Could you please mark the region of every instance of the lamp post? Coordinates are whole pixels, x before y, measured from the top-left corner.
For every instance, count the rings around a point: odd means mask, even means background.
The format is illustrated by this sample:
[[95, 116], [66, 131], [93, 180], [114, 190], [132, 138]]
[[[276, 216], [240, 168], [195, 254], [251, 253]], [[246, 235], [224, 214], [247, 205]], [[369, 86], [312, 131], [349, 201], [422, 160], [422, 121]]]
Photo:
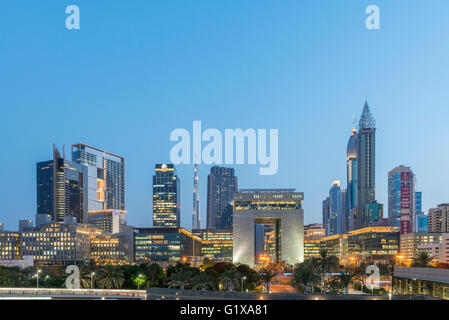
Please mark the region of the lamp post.
[[139, 274], [138, 277], [137, 281], [138, 289], [139, 291], [140, 289], [140, 280], [143, 275], [141, 274]]
[[49, 277], [49, 275], [46, 275], [45, 280], [45, 285], [46, 287], [46, 282]]
[[244, 276], [243, 278], [242, 276], [241, 283], [241, 291], [243, 292], [244, 291], [243, 284], [244, 280], [246, 280], [246, 276]]
[[39, 289], [39, 275], [41, 272], [41, 270], [37, 270], [36, 276], [37, 280], [37, 289]]
[[92, 272], [91, 275], [91, 289], [93, 289], [93, 277], [95, 274], [95, 272]]

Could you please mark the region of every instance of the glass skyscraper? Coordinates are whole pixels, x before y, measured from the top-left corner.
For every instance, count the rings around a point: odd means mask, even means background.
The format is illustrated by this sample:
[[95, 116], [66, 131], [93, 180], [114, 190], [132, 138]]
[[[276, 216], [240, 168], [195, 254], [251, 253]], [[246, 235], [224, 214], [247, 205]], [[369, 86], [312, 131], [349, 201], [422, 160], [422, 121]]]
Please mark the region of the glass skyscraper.
[[342, 208], [341, 193], [340, 185], [340, 181], [334, 181], [329, 191], [330, 206], [329, 207], [329, 236], [343, 233], [341, 229]]
[[390, 226], [401, 227], [401, 234], [411, 233], [414, 229], [415, 212], [415, 185], [416, 183], [415, 176], [412, 170], [408, 167], [402, 165], [395, 168], [388, 173], [388, 217]]
[[353, 128], [351, 136], [349, 139], [347, 147], [347, 194], [346, 219], [347, 223], [345, 233], [352, 230], [356, 229], [355, 220], [357, 209], [357, 187], [358, 189], [357, 174], [357, 130]]
[[207, 201], [207, 229], [232, 229], [232, 218], [225, 214], [225, 220], [231, 223], [227, 225], [223, 223], [225, 210], [228, 204], [232, 203], [234, 194], [238, 191], [237, 178], [234, 174], [234, 168], [229, 168], [214, 166], [208, 176]]
[[75, 217], [79, 223], [83, 221], [83, 217], [87, 214], [84, 199], [84, 192], [83, 179], [87, 171], [82, 165], [66, 160], [64, 154], [62, 156], [54, 144], [53, 147], [53, 160], [38, 162], [36, 175], [37, 181], [37, 215], [49, 215], [54, 222], [64, 222], [65, 217]]
[[370, 110], [367, 102], [365, 102], [364, 109], [359, 122], [359, 131], [357, 135], [357, 211], [355, 217], [356, 230], [367, 227], [371, 221], [370, 220], [368, 209], [368, 204], [375, 200], [375, 135], [376, 131], [375, 124], [375, 120]]
[[155, 174], [153, 177], [153, 228], [180, 228], [180, 180], [176, 174], [173, 164], [156, 164], [155, 169]]
[[88, 211], [94, 211], [110, 209], [121, 210], [125, 210], [125, 161], [124, 157], [81, 143], [72, 145], [72, 161], [81, 165], [87, 168], [87, 174], [84, 180], [85, 187], [87, 191], [87, 203]]

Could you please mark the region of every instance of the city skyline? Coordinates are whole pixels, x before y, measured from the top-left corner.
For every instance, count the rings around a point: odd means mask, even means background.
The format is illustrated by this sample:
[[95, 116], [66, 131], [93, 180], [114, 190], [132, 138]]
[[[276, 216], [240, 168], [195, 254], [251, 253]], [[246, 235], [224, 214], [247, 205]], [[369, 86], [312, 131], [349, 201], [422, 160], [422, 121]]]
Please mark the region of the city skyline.
[[[346, 143], [351, 131], [352, 116], [360, 115], [365, 94], [376, 120], [376, 199], [387, 206], [388, 199], [387, 172], [400, 165], [409, 166], [416, 175], [418, 188], [423, 194], [423, 212], [449, 200], [445, 184], [449, 178], [446, 161], [449, 153], [442, 145], [449, 137], [444, 119], [449, 117], [446, 67], [449, 45], [439, 40], [449, 31], [449, 23], [445, 17], [449, 4], [436, 0], [432, 8], [403, 1], [381, 3], [382, 25], [380, 30], [372, 32], [364, 28], [364, 9], [368, 3], [338, 4], [328, 1], [326, 6], [291, 1], [275, 8], [270, 4], [253, 5], [226, 3], [201, 3], [195, 8], [179, 3], [180, 12], [155, 4], [123, 4], [104, 8], [98, 4], [78, 0], [83, 22], [79, 33], [69, 33], [64, 27], [64, 8], [47, 4], [27, 4], [28, 10], [19, 1], [5, 5], [9, 13], [0, 23], [1, 30], [16, 30], [2, 36], [2, 57], [5, 66], [0, 85], [3, 90], [0, 103], [4, 108], [4, 150], [16, 156], [4, 158], [0, 173], [4, 208], [0, 218], [7, 230], [15, 230], [19, 219], [35, 219], [35, 163], [52, 158], [49, 149], [53, 143], [59, 146], [82, 142], [122, 155], [126, 158], [126, 206], [129, 224], [143, 227], [152, 226], [152, 166], [157, 163], [169, 163], [170, 133], [175, 128], [190, 128], [193, 120], [202, 120], [205, 126], [217, 128], [279, 128], [279, 171], [274, 177], [258, 175], [258, 165], [233, 165], [241, 188], [295, 188], [305, 193], [304, 210], [305, 224], [321, 221], [321, 206], [332, 180], [339, 180], [346, 186]], [[191, 228], [193, 165], [181, 165], [176, 167], [181, 181], [181, 226]], [[203, 201], [201, 216], [204, 226], [207, 176], [211, 166], [199, 165], [200, 197]], [[154, 121], [162, 111], [173, 115], [161, 121]], [[76, 118], [76, 114], [89, 114], [89, 122]], [[39, 17], [39, 28], [32, 28], [33, 17]], [[20, 52], [36, 52], [32, 59]], [[103, 28], [114, 21], [115, 29]]]

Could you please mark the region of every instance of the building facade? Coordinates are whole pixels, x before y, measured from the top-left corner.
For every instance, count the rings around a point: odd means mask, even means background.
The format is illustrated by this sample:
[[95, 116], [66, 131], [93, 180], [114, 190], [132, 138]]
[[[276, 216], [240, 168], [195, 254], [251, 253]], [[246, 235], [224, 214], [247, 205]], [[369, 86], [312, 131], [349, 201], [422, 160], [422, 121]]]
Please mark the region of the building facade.
[[356, 228], [355, 224], [355, 220], [357, 209], [357, 204], [358, 196], [357, 198], [358, 182], [357, 175], [358, 171], [357, 166], [357, 130], [353, 128], [351, 135], [348, 142], [347, 149], [347, 157], [346, 161], [347, 165], [347, 186], [346, 190], [347, 194], [346, 199], [346, 213], [345, 211], [346, 219], [346, 226], [345, 232], [353, 230]]
[[366, 101], [359, 123], [359, 131], [357, 135], [357, 209], [355, 217], [354, 216], [356, 229], [366, 228], [370, 222], [367, 206], [369, 203], [375, 200], [375, 149], [376, 151], [375, 138], [376, 131], [375, 124], [375, 120], [370, 110], [367, 102]]
[[415, 190], [416, 186], [416, 179], [412, 170], [408, 167], [402, 165], [395, 168], [388, 173], [388, 217], [390, 226], [396, 226], [401, 227], [401, 234], [414, 232], [415, 228], [414, 224], [415, 216], [416, 194]]
[[[222, 221], [224, 212], [227, 206], [232, 203], [234, 194], [238, 191], [238, 181], [233, 168], [229, 168], [213, 166], [208, 176], [207, 197], [207, 229], [232, 229], [231, 225], [227, 225]], [[229, 216], [226, 221], [230, 221]]]
[[290, 264], [301, 263], [304, 259], [304, 235], [303, 222], [304, 216], [302, 208], [303, 193], [297, 192], [293, 189], [252, 189], [248, 190], [241, 190], [234, 195], [233, 239], [233, 262], [238, 263], [247, 264], [253, 268], [257, 260], [255, 249], [255, 225], [260, 224], [266, 225], [274, 227], [275, 244], [277, 244], [275, 256], [284, 261]]
[[153, 177], [153, 228], [172, 228], [176, 229], [180, 228], [180, 180], [176, 173], [173, 164], [156, 164], [155, 169], [155, 174]]
[[12, 232], [0, 231], [0, 260], [22, 260], [21, 248], [21, 244], [20, 233], [16, 232]]
[[201, 215], [200, 206], [199, 187], [198, 166], [197, 162], [196, 164], [195, 162], [194, 173], [194, 179], [193, 200], [192, 221], [192, 229], [201, 229]]
[[108, 209], [125, 210], [125, 158], [120, 156], [82, 143], [71, 145], [72, 158], [72, 162], [80, 164], [87, 169], [87, 173], [84, 178], [84, 188], [87, 195], [87, 211], [95, 211]]
[[107, 210], [89, 211], [88, 216], [88, 223], [93, 226], [108, 233], [115, 234], [119, 233], [123, 231], [126, 224], [126, 211], [121, 210], [109, 209], [105, 209]]
[[84, 187], [84, 176], [88, 173], [82, 165], [66, 160], [64, 153], [62, 155], [54, 144], [53, 147], [53, 159], [51, 160], [37, 163], [36, 171], [37, 185], [37, 215], [50, 215], [53, 222], [63, 222], [66, 216], [70, 216], [76, 218], [78, 222], [83, 222], [87, 214], [87, 203], [84, 201], [86, 197]]
[[342, 207], [342, 196], [340, 186], [340, 181], [333, 181], [329, 193], [329, 197], [330, 201], [329, 206], [329, 219], [328, 236], [330, 236], [338, 234], [342, 234], [342, 214], [343, 216]]
[[210, 229], [212, 230], [204, 229], [195, 229], [191, 232], [202, 240], [201, 255], [206, 258], [219, 262], [232, 262], [233, 254], [232, 256], [233, 248], [233, 234], [232, 230], [220, 229]]
[[74, 225], [68, 226], [58, 223], [54, 223], [40, 228], [34, 228], [30, 230], [26, 231], [21, 234], [22, 248], [22, 256], [33, 256], [35, 265], [72, 265], [90, 258], [90, 228], [86, 225]]
[[134, 228], [134, 261], [138, 263], [143, 263], [154, 262], [163, 265], [172, 264], [178, 262], [183, 262], [189, 258], [201, 256], [202, 240], [197, 236], [182, 228]]
[[436, 207], [438, 208], [433, 208], [429, 210], [428, 219], [428, 232], [436, 232], [445, 233], [449, 232], [449, 204], [441, 204]]
[[322, 207], [323, 227], [325, 231], [325, 236], [329, 236], [330, 232], [329, 220], [330, 216], [330, 199], [331, 198], [327, 197], [326, 198], [322, 203]]
[[398, 258], [399, 265], [410, 265], [413, 259], [419, 252], [418, 248], [424, 250], [424, 246], [436, 245], [439, 246], [442, 242], [442, 233], [409, 233], [407, 234], [401, 234], [400, 241], [400, 254]]

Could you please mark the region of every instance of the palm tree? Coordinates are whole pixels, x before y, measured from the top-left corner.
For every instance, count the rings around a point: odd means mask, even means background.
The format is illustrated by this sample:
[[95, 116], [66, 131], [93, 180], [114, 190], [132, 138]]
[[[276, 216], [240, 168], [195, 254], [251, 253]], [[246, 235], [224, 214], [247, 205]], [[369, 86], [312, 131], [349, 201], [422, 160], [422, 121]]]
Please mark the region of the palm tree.
[[177, 272], [172, 272], [168, 278], [169, 282], [169, 287], [177, 287], [179, 286], [181, 290], [184, 290], [186, 285], [188, 284], [191, 279], [191, 272], [184, 268], [180, 268]]
[[82, 288], [91, 288], [91, 279], [93, 283], [93, 277], [92, 272], [94, 271], [91, 271], [86, 268], [82, 268], [80, 271], [80, 284]]
[[238, 288], [239, 284], [239, 275], [233, 268], [222, 273], [220, 277], [220, 283], [223, 287], [228, 289], [228, 291], [234, 291], [237, 286]]
[[337, 276], [344, 288], [344, 293], [347, 294], [348, 294], [349, 289], [349, 285], [350, 285], [354, 277], [360, 274], [360, 270], [356, 268], [346, 268], [345, 270], [338, 275]]
[[313, 291], [313, 285], [316, 279], [317, 279], [317, 275], [314, 270], [314, 266], [310, 261], [306, 261], [297, 265], [294, 271], [294, 274], [292, 284], [296, 287], [300, 287], [304, 288], [304, 293], [309, 293], [309, 288], [311, 289], [310, 292], [311, 294]]
[[327, 250], [323, 249], [321, 249], [319, 253], [319, 257], [313, 261], [315, 262], [315, 263], [318, 267], [320, 271], [322, 276], [321, 279], [321, 292], [323, 293], [326, 281], [326, 279], [327, 273], [338, 265], [338, 258], [335, 256], [330, 255]]
[[156, 286], [164, 282], [165, 282], [165, 276], [162, 268], [159, 264], [155, 263], [153, 263], [148, 266], [148, 275], [149, 285], [152, 286]]
[[99, 274], [97, 278], [97, 282], [100, 288], [104, 289], [105, 288], [109, 289], [118, 288], [116, 289], [121, 288], [125, 280], [124, 273], [123, 271], [115, 267], [111, 266], [104, 266], [99, 270]]
[[193, 289], [199, 289], [203, 291], [207, 290], [207, 288], [209, 288], [213, 289], [214, 287], [214, 283], [211, 277], [207, 274], [203, 272], [202, 272], [193, 277], [192, 280], [193, 285]]
[[261, 281], [265, 284], [267, 289], [267, 293], [270, 293], [270, 284], [275, 276], [276, 276], [276, 273], [268, 269], [265, 269], [260, 276]]
[[421, 251], [412, 259], [412, 267], [428, 267], [432, 261], [433, 258], [427, 253], [429, 252]]

